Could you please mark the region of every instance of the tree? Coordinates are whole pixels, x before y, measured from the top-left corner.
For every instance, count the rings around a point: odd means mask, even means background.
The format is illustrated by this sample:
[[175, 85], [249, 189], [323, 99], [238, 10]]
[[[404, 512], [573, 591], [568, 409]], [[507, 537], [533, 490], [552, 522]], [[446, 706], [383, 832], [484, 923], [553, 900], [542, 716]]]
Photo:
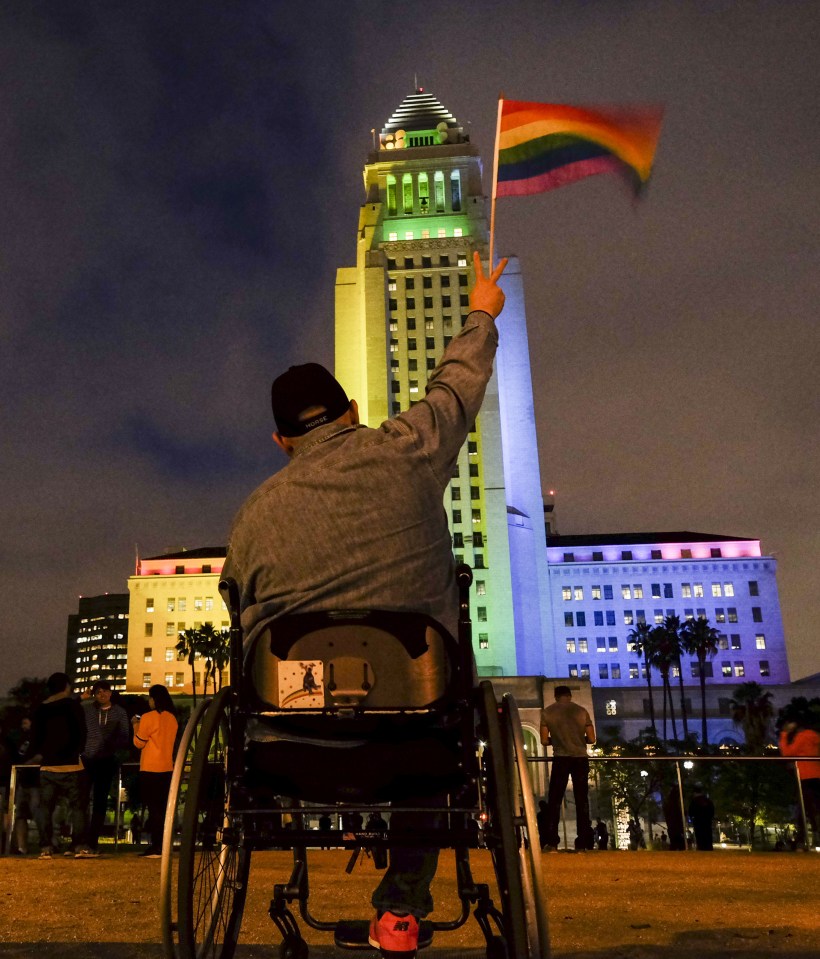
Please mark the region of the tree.
[[768, 737], [770, 719], [773, 717], [772, 694], [765, 690], [757, 683], [752, 681], [741, 684], [735, 691], [735, 696], [729, 701], [733, 722], [742, 728], [748, 752], [756, 754], [761, 754]]
[[180, 632], [178, 641], [176, 647], [179, 659], [186, 659], [191, 669], [192, 681], [193, 704], [196, 708], [196, 699], [197, 695], [196, 684], [195, 661], [197, 655], [201, 653], [200, 640], [200, 630], [191, 628]]
[[681, 707], [684, 739], [688, 739], [689, 733], [684, 689], [683, 670], [681, 660], [682, 647], [680, 618], [676, 615], [671, 614], [664, 617], [663, 628], [666, 634], [666, 639], [669, 646], [670, 654], [675, 654], [677, 660], [679, 691]]
[[651, 629], [645, 621], [640, 621], [634, 628], [630, 630], [627, 638], [635, 653], [644, 658], [644, 668], [649, 700], [650, 722], [653, 736], [657, 737], [657, 732], [653, 696], [651, 673], [650, 655], [652, 643], [649, 637]]
[[7, 694], [8, 700], [0, 712], [0, 721], [4, 729], [17, 727], [24, 716], [31, 716], [36, 708], [50, 695], [47, 688], [47, 678], [40, 678], [24, 677], [14, 686], [9, 689]]
[[701, 742], [705, 747], [708, 743], [706, 712], [706, 676], [705, 669], [706, 659], [715, 656], [718, 648], [719, 632], [710, 625], [706, 617], [688, 620], [684, 625], [680, 634], [682, 647], [685, 652], [697, 657], [701, 699]]
[[228, 630], [217, 632], [211, 623], [206, 623], [198, 631], [198, 650], [205, 661], [206, 667], [204, 681], [204, 690], [206, 694], [209, 678], [212, 682], [214, 694], [218, 692], [217, 683], [218, 678], [220, 689], [222, 685], [223, 672], [229, 661], [229, 635]]
[[664, 695], [663, 702], [663, 739], [667, 741], [667, 701], [669, 708], [669, 713], [672, 725], [673, 738], [677, 740], [677, 730], [674, 711], [674, 706], [669, 677], [672, 666], [679, 661], [679, 652], [676, 640], [672, 643], [666, 629], [663, 625], [657, 625], [650, 630], [647, 638], [650, 644], [650, 663], [657, 668], [661, 675]]

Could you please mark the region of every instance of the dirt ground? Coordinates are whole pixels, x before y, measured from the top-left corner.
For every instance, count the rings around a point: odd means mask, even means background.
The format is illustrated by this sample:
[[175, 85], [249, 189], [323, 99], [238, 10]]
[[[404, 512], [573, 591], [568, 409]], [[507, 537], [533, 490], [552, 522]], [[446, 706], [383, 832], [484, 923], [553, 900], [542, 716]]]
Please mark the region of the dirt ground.
[[[758, 959], [763, 956], [820, 959], [820, 854], [719, 851], [711, 853], [602, 852], [544, 855], [552, 954], [555, 959], [718, 959]], [[0, 858], [0, 959], [162, 959], [157, 895], [160, 863], [123, 851], [94, 860]], [[370, 917], [369, 895], [379, 876], [369, 859], [346, 876], [347, 852], [333, 850], [310, 854], [312, 911], [321, 919]], [[288, 852], [255, 853], [237, 959], [278, 959], [278, 937], [267, 912], [273, 883], [287, 880], [291, 862]], [[483, 956], [481, 933], [472, 918], [460, 931], [438, 934], [430, 950], [424, 953], [429, 959]], [[451, 918], [457, 913], [452, 855], [444, 852], [434, 889], [438, 918]], [[355, 955], [335, 950], [328, 935], [307, 931], [311, 959]], [[485, 854], [473, 854], [474, 879], [493, 883]]]

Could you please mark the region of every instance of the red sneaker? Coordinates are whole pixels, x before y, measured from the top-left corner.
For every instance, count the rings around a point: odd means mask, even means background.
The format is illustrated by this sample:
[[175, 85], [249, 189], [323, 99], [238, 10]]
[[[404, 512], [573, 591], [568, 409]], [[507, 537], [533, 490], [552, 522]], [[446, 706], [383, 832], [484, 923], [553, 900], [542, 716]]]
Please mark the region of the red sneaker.
[[394, 914], [386, 911], [375, 916], [370, 925], [369, 944], [380, 950], [382, 956], [391, 959], [416, 959], [419, 934], [419, 923], [417, 918], [411, 915]]

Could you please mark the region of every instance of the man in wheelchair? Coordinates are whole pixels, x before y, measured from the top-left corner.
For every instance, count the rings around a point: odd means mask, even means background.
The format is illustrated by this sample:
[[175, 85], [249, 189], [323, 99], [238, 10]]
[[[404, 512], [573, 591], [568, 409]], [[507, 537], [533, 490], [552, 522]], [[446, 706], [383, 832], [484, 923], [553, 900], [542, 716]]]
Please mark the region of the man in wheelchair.
[[[273, 620], [290, 614], [374, 609], [427, 615], [457, 635], [458, 599], [454, 560], [443, 495], [454, 473], [458, 454], [475, 422], [491, 373], [498, 340], [495, 319], [503, 309], [504, 295], [497, 283], [507, 263], [504, 259], [487, 277], [475, 252], [475, 284], [470, 296], [470, 313], [459, 335], [453, 338], [427, 383], [425, 398], [373, 430], [359, 423], [358, 406], [329, 372], [315, 363], [292, 367], [272, 382], [273, 440], [290, 458], [287, 466], [264, 482], [244, 503], [233, 524], [224, 574], [239, 584], [242, 627], [248, 647]], [[372, 898], [376, 914], [371, 924], [370, 941], [386, 956], [416, 956], [419, 920], [432, 910], [430, 883], [436, 870], [438, 850], [398, 846], [390, 850], [390, 865]], [[401, 748], [395, 747], [393, 762], [402, 763]]]

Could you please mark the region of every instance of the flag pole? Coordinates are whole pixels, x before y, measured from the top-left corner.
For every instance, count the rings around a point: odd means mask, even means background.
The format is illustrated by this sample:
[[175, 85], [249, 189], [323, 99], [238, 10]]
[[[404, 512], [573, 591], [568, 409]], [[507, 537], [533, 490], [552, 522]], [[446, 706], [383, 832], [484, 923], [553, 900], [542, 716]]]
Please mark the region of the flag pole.
[[504, 97], [503, 92], [499, 94], [495, 142], [491, 196], [489, 255], [488, 273], [494, 269], [494, 249], [495, 227], [496, 199], [499, 153], [499, 143], [501, 120]]

